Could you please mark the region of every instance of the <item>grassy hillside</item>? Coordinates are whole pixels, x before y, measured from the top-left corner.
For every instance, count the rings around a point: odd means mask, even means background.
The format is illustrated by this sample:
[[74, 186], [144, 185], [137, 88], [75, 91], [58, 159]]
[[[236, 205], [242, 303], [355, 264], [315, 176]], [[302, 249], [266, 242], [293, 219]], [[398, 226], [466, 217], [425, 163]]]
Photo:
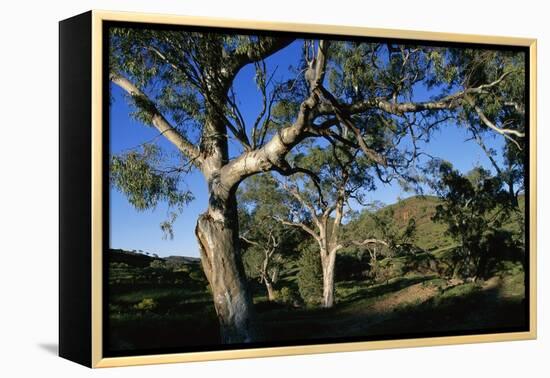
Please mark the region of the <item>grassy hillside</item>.
[[[431, 219], [439, 202], [436, 197], [422, 197], [412, 197], [378, 210], [380, 214], [391, 214], [391, 226], [399, 230], [405, 229], [411, 218], [417, 223], [414, 244], [423, 250], [397, 255], [381, 256], [374, 270], [367, 254], [345, 249], [338, 253], [336, 261], [336, 305], [330, 309], [323, 309], [307, 304], [300, 296], [297, 277], [300, 271], [299, 251], [288, 255], [275, 286], [276, 301], [268, 301], [265, 287], [256, 279], [249, 280], [255, 306], [267, 339], [273, 341], [311, 340], [338, 337], [370, 337], [400, 335], [419, 332], [425, 335], [438, 331], [453, 332], [482, 329], [489, 331], [502, 328], [523, 327], [525, 323], [525, 291], [523, 266], [519, 260], [506, 260], [502, 250], [497, 251], [502, 257], [486, 279], [473, 281], [453, 276], [451, 256], [456, 243], [445, 234], [445, 225], [434, 223]], [[208, 284], [203, 272], [199, 259], [181, 256], [159, 257], [154, 254], [134, 251], [110, 250], [107, 257], [109, 262], [108, 286], [109, 316], [107, 324], [109, 331], [109, 346], [112, 352], [156, 348], [168, 350], [203, 345], [216, 345], [219, 339], [218, 322]], [[369, 237], [373, 227], [372, 218], [365, 213], [346, 226], [360, 237]], [[510, 216], [503, 228], [516, 232], [521, 229], [522, 219], [520, 214]], [[520, 207], [525, 204], [520, 197]]]
[[[410, 219], [414, 219], [416, 226], [416, 230], [414, 242], [417, 246], [426, 251], [433, 252], [444, 251], [456, 245], [450, 236], [446, 235], [447, 226], [441, 223], [437, 223], [432, 220], [440, 201], [437, 197], [431, 196], [413, 196], [406, 199], [401, 200], [396, 203], [384, 207], [377, 212], [380, 213], [393, 213], [392, 219], [397, 227], [404, 229], [407, 225]], [[513, 215], [504, 223], [503, 228], [508, 230], [518, 232], [523, 219], [521, 216]], [[357, 222], [361, 223], [361, 229], [366, 232], [374, 227], [374, 223], [369, 217], [367, 212], [361, 214]], [[519, 196], [519, 206], [522, 214], [524, 209], [524, 196]]]

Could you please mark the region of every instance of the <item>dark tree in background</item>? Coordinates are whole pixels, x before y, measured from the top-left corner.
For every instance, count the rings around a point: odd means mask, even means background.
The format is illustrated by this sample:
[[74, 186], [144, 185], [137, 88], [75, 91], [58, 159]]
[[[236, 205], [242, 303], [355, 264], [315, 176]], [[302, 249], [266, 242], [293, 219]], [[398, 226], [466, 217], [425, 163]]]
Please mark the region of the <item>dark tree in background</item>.
[[[307, 140], [344, 143], [349, 150], [370, 161], [381, 182], [396, 180], [413, 184], [417, 179], [416, 164], [422, 162], [422, 148], [434, 130], [462, 124], [482, 136], [488, 132], [500, 135], [511, 143], [510, 147], [521, 149], [524, 132], [521, 123], [516, 122], [524, 108], [524, 54], [493, 50], [431, 47], [390, 43], [339, 42], [300, 40], [285, 36], [277, 37], [234, 35], [216, 33], [124, 28], [110, 28], [109, 80], [127, 94], [127, 100], [134, 108], [133, 116], [144, 124], [157, 130], [159, 137], [140, 148], [112, 157], [112, 182], [138, 210], [154, 207], [159, 201], [166, 201], [175, 210], [163, 227], [170, 234], [171, 224], [180, 209], [191, 197], [178, 184], [185, 173], [191, 170], [200, 171], [208, 186], [208, 207], [197, 221], [196, 234], [200, 249], [202, 265], [211, 289], [224, 343], [253, 342], [261, 338], [241, 260], [239, 223], [236, 193], [240, 183], [250, 176], [269, 170], [286, 177], [301, 170], [286, 159], [290, 151]], [[254, 122], [246, 122], [239, 108], [239, 95], [234, 88], [235, 77], [249, 64], [256, 69], [257, 95], [262, 105]], [[266, 59], [293, 43], [303, 46], [298, 69], [276, 80], [266, 64]], [[177, 162], [159, 148], [157, 142], [160, 137], [170, 142], [178, 153]], [[429, 91], [431, 98], [418, 98], [414, 92], [420, 85]]]
[[447, 231], [459, 244], [455, 258], [457, 262], [454, 271], [454, 275], [462, 275], [472, 279], [485, 278], [487, 271], [487, 265], [489, 258], [489, 253], [494, 252], [490, 244], [496, 233], [501, 232], [501, 226], [509, 215], [513, 205], [510, 201], [509, 194], [503, 187], [501, 177], [492, 175], [486, 170], [482, 168], [476, 168], [464, 176], [448, 163], [441, 163], [439, 170], [439, 178], [437, 182], [437, 190], [443, 201], [437, 208], [433, 220], [443, 222], [448, 226]]

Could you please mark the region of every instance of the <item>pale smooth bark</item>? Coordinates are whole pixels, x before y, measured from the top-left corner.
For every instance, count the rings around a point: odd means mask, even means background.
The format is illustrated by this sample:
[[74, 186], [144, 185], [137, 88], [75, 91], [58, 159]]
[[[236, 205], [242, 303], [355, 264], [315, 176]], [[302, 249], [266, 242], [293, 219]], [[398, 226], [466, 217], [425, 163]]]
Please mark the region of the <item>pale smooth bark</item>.
[[[222, 343], [239, 343], [256, 341], [260, 339], [251, 294], [246, 283], [239, 244], [238, 218], [235, 195], [238, 186], [243, 179], [257, 173], [275, 169], [283, 171], [289, 168], [284, 156], [304, 138], [304, 131], [311, 122], [311, 112], [319, 102], [318, 90], [312, 87], [310, 96], [303, 101], [295, 123], [282, 130], [261, 148], [246, 152], [233, 160], [229, 160], [227, 138], [218, 136], [227, 135], [228, 123], [220, 113], [219, 106], [227, 100], [226, 92], [238, 71], [246, 64], [263, 59], [288, 45], [292, 40], [264, 39], [256, 51], [254, 45], [244, 53], [235, 55], [230, 63], [230, 69], [223, 72], [210, 72], [211, 84], [207, 83], [207, 88], [213, 92], [206, 94], [206, 118], [201, 145], [197, 148], [176, 129], [158, 110], [153, 101], [125, 77], [115, 72], [110, 72], [110, 80], [146, 106], [142, 110], [148, 112], [153, 126], [182, 152], [202, 173], [208, 184], [209, 205], [207, 211], [199, 216], [195, 230], [201, 254], [202, 265], [212, 290], [215, 309], [219, 319]], [[318, 51], [319, 72], [324, 75], [325, 56], [326, 48]], [[316, 82], [320, 83], [322, 75]]]
[[235, 198], [215, 198], [210, 197], [215, 208], [209, 207], [208, 211], [199, 216], [195, 232], [199, 244], [202, 266], [211, 288], [213, 297], [214, 305], [220, 324], [221, 339], [225, 343], [238, 343], [254, 341], [258, 339], [258, 331], [251, 296], [248, 290], [241, 262], [238, 239], [238, 227]]
[[322, 269], [323, 295], [321, 303], [322, 307], [329, 308], [333, 306], [335, 301], [334, 288], [334, 278], [335, 264], [337, 251], [344, 247], [340, 240], [340, 232], [344, 213], [345, 193], [344, 189], [346, 179], [342, 182], [339, 197], [335, 204], [325, 206], [322, 212], [316, 212], [314, 206], [296, 191], [291, 188], [286, 187], [287, 192], [296, 198], [304, 207], [308, 208], [311, 214], [313, 222], [313, 228], [302, 222], [294, 222], [283, 219], [277, 219], [282, 223], [288, 225], [301, 228], [312, 236], [316, 241], [319, 247], [320, 258]]
[[333, 307], [335, 300], [335, 295], [334, 293], [335, 289], [334, 276], [336, 253], [337, 249], [333, 248], [333, 249], [329, 251], [325, 251], [321, 250], [321, 258], [323, 277], [323, 291], [322, 306], [325, 308], [329, 308]]
[[[261, 172], [276, 171], [284, 175], [292, 174], [293, 170], [285, 159], [290, 150], [306, 138], [313, 135], [312, 131], [318, 127], [313, 123], [318, 116], [336, 115], [344, 126], [356, 132], [349, 120], [349, 115], [377, 109], [396, 115], [427, 110], [452, 109], [459, 107], [468, 95], [474, 95], [500, 83], [508, 73], [494, 82], [461, 91], [434, 101], [415, 103], [393, 103], [384, 98], [376, 98], [352, 104], [340, 105], [330, 99], [322, 87], [326, 66], [328, 42], [319, 41], [316, 57], [308, 61], [309, 68], [306, 79], [309, 86], [309, 95], [301, 104], [294, 123], [279, 130], [271, 139], [261, 146], [251, 149], [240, 131], [232, 126], [220, 113], [220, 104], [227, 104], [227, 92], [240, 69], [250, 63], [261, 61], [291, 43], [292, 39], [260, 38], [258, 42], [224, 57], [228, 65], [216, 72], [209, 67], [205, 67], [206, 86], [200, 88], [205, 98], [206, 118], [201, 145], [197, 147], [168, 122], [151, 100], [140, 89], [120, 73], [110, 72], [110, 80], [145, 105], [141, 110], [149, 113], [152, 125], [202, 172], [208, 184], [209, 205], [207, 210], [197, 219], [196, 234], [199, 242], [203, 267], [213, 292], [214, 305], [220, 321], [222, 343], [237, 343], [259, 340], [251, 296], [246, 284], [239, 246], [239, 234], [235, 195], [239, 183], [247, 177]], [[334, 302], [334, 264], [336, 252], [342, 246], [337, 243], [341, 217], [333, 222], [330, 235], [326, 235], [329, 216], [336, 209], [332, 209], [315, 221], [317, 227], [324, 222], [325, 236], [305, 224], [297, 225], [312, 235], [318, 242], [324, 254], [324, 305], [329, 308]], [[230, 161], [228, 154], [228, 131], [243, 143], [244, 153]], [[506, 136], [510, 134], [521, 137], [519, 133], [490, 124], [490, 128]], [[362, 144], [362, 149], [369, 155], [368, 147]], [[328, 127], [335, 124], [335, 120], [328, 120]], [[171, 65], [175, 69], [182, 68]]]

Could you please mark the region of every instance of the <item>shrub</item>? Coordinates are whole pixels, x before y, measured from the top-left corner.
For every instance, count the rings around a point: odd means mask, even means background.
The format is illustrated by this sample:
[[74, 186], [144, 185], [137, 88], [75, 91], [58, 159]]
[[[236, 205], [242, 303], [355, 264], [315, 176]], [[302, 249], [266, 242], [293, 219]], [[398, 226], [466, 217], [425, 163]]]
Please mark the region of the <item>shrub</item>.
[[366, 272], [370, 270], [368, 255], [362, 251], [353, 251], [349, 252], [345, 251], [343, 253], [339, 253], [335, 265], [335, 281], [339, 282], [339, 281], [362, 280]]
[[291, 288], [286, 286], [283, 286], [276, 294], [276, 300], [280, 303], [291, 305], [294, 305], [298, 300], [298, 296], [296, 292]]
[[321, 302], [322, 294], [322, 269], [319, 254], [314, 248], [305, 248], [302, 252], [301, 256], [298, 262], [299, 272], [297, 276], [298, 287], [300, 295], [305, 303], [309, 305], [316, 305]]
[[154, 260], [150, 262], [149, 267], [155, 269], [166, 269], [166, 265], [164, 261], [162, 260]]
[[206, 278], [202, 270], [203, 269], [197, 269], [190, 272], [189, 273], [189, 278], [193, 280], [194, 281], [201, 282], [205, 282], [206, 280]]
[[150, 311], [154, 310], [157, 306], [157, 302], [152, 298], [144, 298], [143, 300], [135, 305], [134, 306], [135, 309], [146, 311]]

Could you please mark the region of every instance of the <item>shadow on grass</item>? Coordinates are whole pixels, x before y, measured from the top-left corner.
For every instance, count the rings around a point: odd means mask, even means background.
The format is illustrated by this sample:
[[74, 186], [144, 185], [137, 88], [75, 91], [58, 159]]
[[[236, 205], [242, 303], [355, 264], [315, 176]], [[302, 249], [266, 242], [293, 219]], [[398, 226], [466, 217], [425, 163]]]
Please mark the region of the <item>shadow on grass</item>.
[[[396, 293], [411, 286], [432, 280], [433, 276], [418, 277], [402, 277], [385, 284], [368, 287], [355, 282], [342, 282], [337, 285], [345, 294], [333, 309], [307, 308], [294, 308], [274, 303], [263, 303], [257, 307], [259, 318], [264, 328], [265, 340], [269, 342], [287, 342], [352, 337], [361, 337], [365, 339], [400, 338], [409, 334], [428, 336], [443, 333], [450, 334], [458, 332], [489, 332], [500, 329], [525, 327], [527, 319], [524, 303], [520, 294], [512, 297], [502, 296], [500, 286], [483, 289], [477, 284], [465, 284], [446, 289], [439, 289], [432, 298], [422, 302], [409, 301], [387, 308], [372, 305], [388, 294]], [[212, 304], [196, 303], [187, 307], [180, 302], [169, 309], [163, 304], [158, 310], [162, 309], [162, 313], [149, 312], [124, 314], [111, 322], [110, 334], [111, 348], [120, 351], [153, 348], [181, 348], [204, 345], [216, 345], [219, 341], [218, 323]]]
[[270, 316], [264, 318], [264, 324], [269, 339], [280, 341], [358, 337], [363, 337], [367, 339], [387, 337], [399, 338], [409, 334], [421, 334], [426, 337], [443, 333], [450, 334], [470, 331], [487, 333], [504, 329], [519, 329], [527, 326], [524, 302], [521, 298], [504, 298], [499, 294], [501, 287], [482, 290], [479, 286], [467, 284], [441, 291], [434, 297], [424, 302], [409, 302], [390, 308], [381, 308], [373, 307], [368, 311], [363, 311], [380, 296], [398, 291], [421, 282], [428, 281], [430, 277], [401, 280], [377, 287], [372, 292], [365, 288], [363, 295], [369, 295], [374, 301], [365, 301], [363, 296], [355, 294], [342, 303], [329, 310], [307, 310], [279, 312], [277, 317]]
[[500, 287], [483, 290], [473, 290], [460, 295], [444, 297], [438, 296], [424, 303], [406, 306], [396, 309], [393, 314], [374, 314], [373, 318], [379, 317], [382, 321], [372, 323], [364, 330], [369, 336], [378, 335], [400, 335], [412, 332], [430, 334], [475, 331], [487, 333], [504, 329], [519, 329], [527, 327], [527, 315], [524, 301], [520, 298], [503, 298], [499, 296]]
[[[354, 292], [344, 296], [339, 302], [342, 303], [348, 302], [353, 302], [370, 298], [382, 296], [386, 294], [393, 293], [406, 288], [410, 286], [430, 280], [436, 277], [435, 275], [433, 276], [401, 277], [395, 279], [390, 282], [383, 283], [368, 287], [361, 287]], [[357, 288], [357, 283], [348, 282], [338, 285], [343, 288]]]

